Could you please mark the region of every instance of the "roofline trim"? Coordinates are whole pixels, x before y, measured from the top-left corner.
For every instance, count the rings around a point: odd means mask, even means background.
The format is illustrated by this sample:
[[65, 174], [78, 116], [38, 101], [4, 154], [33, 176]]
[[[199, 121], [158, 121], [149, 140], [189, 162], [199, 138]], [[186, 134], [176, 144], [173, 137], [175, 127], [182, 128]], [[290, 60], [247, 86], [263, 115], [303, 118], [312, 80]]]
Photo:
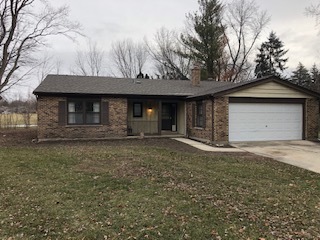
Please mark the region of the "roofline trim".
[[33, 94], [39, 96], [46, 96], [50, 97], [54, 96], [61, 97], [86, 97], [90, 96], [99, 97], [113, 97], [132, 98], [177, 98], [181, 99], [181, 98], [185, 99], [185, 98], [190, 95], [153, 95], [133, 94], [105, 94], [85, 93], [66, 93], [46, 92], [38, 92], [34, 91]]
[[292, 83], [286, 80], [284, 80], [276, 76], [270, 76], [263, 78], [263, 79], [251, 82], [238, 86], [233, 87], [233, 88], [222, 91], [212, 94], [210, 95], [214, 97], [224, 96], [224, 95], [240, 91], [241, 90], [247, 89], [252, 87], [257, 86], [261, 84], [270, 82], [274, 81], [282, 85], [284, 85], [292, 88], [296, 90], [315, 97], [320, 98], [320, 94], [311, 90], [305, 88], [298, 85]]

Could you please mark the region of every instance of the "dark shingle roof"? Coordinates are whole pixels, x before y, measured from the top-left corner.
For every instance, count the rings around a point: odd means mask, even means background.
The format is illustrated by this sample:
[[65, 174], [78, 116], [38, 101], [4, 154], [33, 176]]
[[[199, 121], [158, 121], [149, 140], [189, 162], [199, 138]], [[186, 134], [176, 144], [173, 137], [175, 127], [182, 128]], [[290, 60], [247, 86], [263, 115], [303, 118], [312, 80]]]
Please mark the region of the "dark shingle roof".
[[219, 96], [231, 93], [260, 84], [272, 81], [274, 81], [278, 83], [297, 90], [298, 91], [303, 92], [312, 96], [319, 97], [320, 95], [320, 94], [316, 92], [306, 88], [302, 87], [291, 82], [280, 78], [275, 76], [267, 76], [259, 78], [241, 82], [222, 85], [217, 87], [211, 88], [207, 90], [196, 94], [192, 96], [189, 96], [189, 98], [194, 98], [208, 95], [211, 96]]
[[224, 84], [220, 86], [217, 86], [213, 88], [211, 88], [199, 93], [192, 96], [190, 96], [190, 98], [195, 97], [207, 95], [211, 95], [213, 96], [226, 91], [238, 90], [238, 88], [243, 87], [247, 86], [245, 85], [250, 85], [264, 81], [272, 78], [274, 81], [275, 77], [271, 76], [266, 76], [268, 77], [264, 77], [251, 80], [247, 81], [240, 82], [236, 83], [232, 83], [228, 82], [230, 84]]
[[34, 94], [40, 95], [43, 94], [72, 94], [107, 95], [127, 95], [162, 96], [179, 96], [184, 97], [197, 95], [210, 89], [220, 88], [235, 84], [228, 82], [206, 81], [201, 81], [200, 86], [192, 86], [190, 81], [182, 80], [170, 80], [148, 79], [129, 79], [121, 78], [99, 77], [80, 76], [58, 75], [48, 75], [42, 83], [34, 90]]
[[214, 96], [223, 95], [256, 85], [270, 81], [275, 81], [287, 86], [314, 96], [319, 97], [319, 93], [306, 89], [289, 82], [273, 76], [269, 76], [239, 83], [212, 81], [201, 81], [200, 86], [192, 86], [191, 81], [181, 80], [140, 79], [117, 78], [105, 77], [77, 76], [69, 75], [48, 75], [42, 83], [34, 90], [34, 94], [39, 95], [58, 95], [67, 94], [90, 95], [104, 95], [145, 96], [161, 96], [182, 97], [195, 98], [205, 96]]

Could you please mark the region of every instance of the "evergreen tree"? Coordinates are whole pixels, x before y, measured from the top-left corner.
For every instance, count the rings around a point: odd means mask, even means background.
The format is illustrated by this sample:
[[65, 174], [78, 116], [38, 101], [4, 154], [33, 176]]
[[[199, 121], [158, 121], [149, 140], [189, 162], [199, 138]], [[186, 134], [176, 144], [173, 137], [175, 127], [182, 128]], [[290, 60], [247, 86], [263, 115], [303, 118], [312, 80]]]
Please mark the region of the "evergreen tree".
[[200, 62], [205, 65], [207, 72], [208, 78], [218, 79], [220, 75], [219, 71], [221, 66], [220, 62], [222, 57], [223, 50], [226, 43], [225, 41], [226, 39], [224, 35], [224, 28], [221, 23], [222, 6], [218, 0], [198, 0], [199, 6], [199, 11], [192, 14], [193, 13], [188, 14], [187, 17], [192, 27], [192, 31], [181, 35], [182, 42], [186, 45], [188, 49], [188, 53], [184, 53], [184, 56], [195, 60]]
[[320, 92], [320, 72], [316, 65], [317, 64], [314, 64], [311, 69], [310, 72], [311, 81], [312, 83], [311, 90]]
[[282, 42], [276, 35], [273, 31], [269, 34], [268, 41], [263, 43], [259, 49], [259, 53], [257, 55], [255, 62], [256, 62], [255, 73], [256, 77], [261, 77], [270, 75], [274, 75], [280, 77], [281, 77], [282, 73], [286, 68], [285, 65], [288, 60], [289, 59], [284, 57], [288, 50], [283, 50], [284, 46]]
[[312, 82], [311, 77], [307, 68], [300, 62], [299, 63], [295, 71], [292, 72], [293, 74], [291, 78], [291, 81], [294, 83], [304, 87], [309, 88], [312, 86]]

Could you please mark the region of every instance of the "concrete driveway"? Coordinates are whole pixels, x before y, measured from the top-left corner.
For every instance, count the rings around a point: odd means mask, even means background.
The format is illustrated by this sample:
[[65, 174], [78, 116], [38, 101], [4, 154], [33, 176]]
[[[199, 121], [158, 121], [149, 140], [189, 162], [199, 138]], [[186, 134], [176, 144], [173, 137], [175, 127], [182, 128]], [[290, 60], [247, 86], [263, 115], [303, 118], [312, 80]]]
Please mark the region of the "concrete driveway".
[[320, 142], [300, 141], [274, 141], [270, 142], [249, 142], [233, 143], [232, 145], [238, 148], [255, 154], [264, 156], [272, 158], [276, 160], [296, 166], [315, 172], [320, 173]]

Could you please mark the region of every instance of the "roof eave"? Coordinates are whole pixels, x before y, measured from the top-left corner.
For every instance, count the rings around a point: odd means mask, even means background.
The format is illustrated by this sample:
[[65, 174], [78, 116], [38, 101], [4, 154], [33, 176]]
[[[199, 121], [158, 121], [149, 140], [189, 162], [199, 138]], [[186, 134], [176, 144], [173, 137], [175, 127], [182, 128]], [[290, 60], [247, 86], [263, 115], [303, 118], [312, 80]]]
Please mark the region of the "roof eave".
[[55, 96], [72, 97], [79, 96], [77, 97], [88, 96], [94, 96], [105, 97], [103, 96], [110, 97], [116, 97], [135, 98], [139, 97], [144, 98], [177, 98], [181, 99], [182, 98], [184, 99], [190, 95], [167, 95], [147, 94], [115, 94], [95, 93], [68, 93], [48, 92], [44, 92], [34, 91], [33, 94], [39, 96]]
[[296, 90], [318, 98], [320, 98], [320, 93], [310, 90], [290, 82], [286, 80], [284, 80], [276, 76], [269, 76], [260, 80], [252, 82], [247, 82], [249, 83], [240, 86], [236, 86], [231, 89], [229, 89], [212, 94], [210, 95], [213, 97], [219, 97], [236, 92], [249, 88], [260, 85], [260, 84], [267, 83], [273, 81], [274, 81], [280, 84], [285, 85]]

